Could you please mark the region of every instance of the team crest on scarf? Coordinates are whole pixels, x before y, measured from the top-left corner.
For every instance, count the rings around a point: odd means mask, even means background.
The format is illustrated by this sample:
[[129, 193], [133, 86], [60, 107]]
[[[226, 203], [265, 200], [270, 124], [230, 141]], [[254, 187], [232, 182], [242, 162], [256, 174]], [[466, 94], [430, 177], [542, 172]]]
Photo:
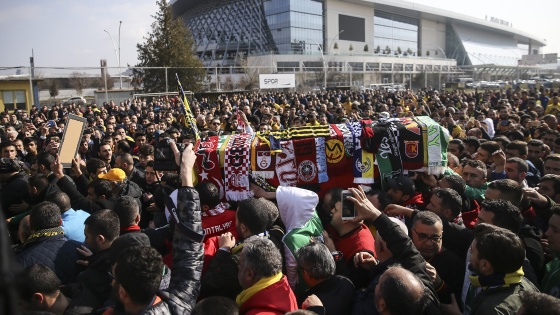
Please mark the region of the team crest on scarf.
[[314, 180], [317, 174], [317, 169], [316, 164], [309, 160], [305, 160], [300, 163], [298, 171], [299, 176], [302, 181], [306, 182], [310, 182]]
[[372, 166], [372, 162], [370, 158], [366, 158], [363, 162], [361, 159], [356, 159], [356, 169], [360, 171], [361, 173], [365, 173], [369, 171]]
[[271, 153], [269, 152], [257, 152], [257, 162], [260, 168], [265, 169], [269, 168], [271, 165]]
[[414, 158], [418, 156], [419, 146], [419, 141], [408, 141], [404, 140], [405, 146], [405, 155], [410, 158]]
[[327, 162], [331, 164], [335, 164], [339, 162], [344, 158], [345, 154], [344, 145], [340, 140], [336, 139], [331, 139], [326, 142], [326, 150]]

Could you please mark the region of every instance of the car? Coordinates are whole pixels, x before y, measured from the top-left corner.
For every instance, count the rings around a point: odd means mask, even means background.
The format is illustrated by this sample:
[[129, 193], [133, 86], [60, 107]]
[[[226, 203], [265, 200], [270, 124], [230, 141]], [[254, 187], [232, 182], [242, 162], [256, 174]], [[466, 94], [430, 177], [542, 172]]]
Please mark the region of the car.
[[76, 96], [78, 97], [71, 97], [67, 99], [62, 102], [62, 105], [69, 105], [73, 103], [74, 103], [77, 105], [82, 105], [86, 104], [86, 100], [83, 97], [79, 96], [81, 97]]

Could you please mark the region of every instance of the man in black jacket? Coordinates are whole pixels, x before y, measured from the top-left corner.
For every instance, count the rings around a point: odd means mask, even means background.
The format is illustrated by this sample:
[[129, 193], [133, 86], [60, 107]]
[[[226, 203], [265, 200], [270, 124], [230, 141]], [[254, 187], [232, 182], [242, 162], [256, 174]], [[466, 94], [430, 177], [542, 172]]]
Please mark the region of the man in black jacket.
[[94, 310], [102, 306], [105, 301], [109, 299], [112, 289], [111, 282], [112, 280], [108, 273], [111, 269], [110, 253], [110, 248], [113, 242], [119, 235], [119, 218], [112, 210], [104, 209], [94, 213], [85, 220], [85, 227], [84, 231], [86, 248], [83, 244], [77, 251], [84, 256], [77, 263], [87, 266], [86, 270], [79, 274], [75, 283], [72, 287], [72, 294], [68, 294], [70, 298], [88, 302], [88, 306]]
[[[368, 299], [365, 301], [376, 305], [374, 310], [379, 314], [440, 314], [439, 301], [431, 279], [426, 270], [426, 262], [413, 245], [412, 241], [400, 227], [388, 217], [377, 209], [373, 205], [366, 197], [361, 187], [359, 189], [349, 188], [354, 196], [347, 198], [353, 201], [359, 214], [354, 220], [357, 221], [366, 220], [373, 223], [387, 248], [400, 266], [389, 267], [380, 277], [374, 291], [374, 300]], [[364, 256], [356, 256], [356, 263], [368, 263], [360, 258]], [[374, 259], [372, 255], [369, 259]], [[353, 314], [357, 314], [355, 309]]]
[[23, 251], [19, 253], [15, 260], [24, 268], [28, 267], [34, 264], [42, 264], [54, 271], [63, 284], [67, 284], [73, 282], [81, 269], [75, 262], [79, 259], [77, 249], [81, 244], [75, 241], [70, 241], [65, 238], [61, 225], [62, 220], [61, 217], [60, 208], [55, 204], [51, 202], [42, 202], [33, 207], [30, 214], [30, 220], [31, 234], [23, 246]]
[[163, 269], [161, 257], [157, 251], [150, 247], [132, 247], [121, 253], [112, 269], [113, 283], [113, 290], [119, 301], [112, 310], [112, 314], [123, 314], [127, 313], [144, 314], [190, 314], [194, 308], [200, 289], [200, 278], [203, 262], [203, 247], [201, 242], [204, 236], [201, 224], [201, 217], [199, 197], [192, 184], [193, 167], [196, 157], [192, 149], [192, 144], [185, 149], [181, 156], [176, 146], [172, 143], [171, 147], [175, 154], [176, 163], [180, 164], [182, 187], [178, 189], [177, 207], [171, 210], [171, 217], [174, 224], [173, 251], [173, 265], [170, 285], [168, 289], [158, 292]]

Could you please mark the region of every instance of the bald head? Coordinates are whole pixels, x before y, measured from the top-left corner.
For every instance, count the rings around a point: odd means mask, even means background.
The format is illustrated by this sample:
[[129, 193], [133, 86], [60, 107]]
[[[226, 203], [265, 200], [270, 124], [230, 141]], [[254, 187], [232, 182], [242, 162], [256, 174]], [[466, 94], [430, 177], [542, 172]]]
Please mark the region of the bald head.
[[426, 303], [427, 297], [424, 285], [416, 275], [409, 271], [399, 266], [393, 266], [383, 273], [376, 288], [376, 307], [380, 314], [421, 314]]

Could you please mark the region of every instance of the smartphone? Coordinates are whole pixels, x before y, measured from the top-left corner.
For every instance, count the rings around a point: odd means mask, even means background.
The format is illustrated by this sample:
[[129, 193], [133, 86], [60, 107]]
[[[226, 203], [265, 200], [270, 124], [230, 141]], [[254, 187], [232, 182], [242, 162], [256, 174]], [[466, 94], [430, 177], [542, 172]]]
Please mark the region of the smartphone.
[[510, 125], [510, 121], [508, 120], [503, 120], [505, 121], [501, 121], [501, 125], [504, 126], [508, 126]]
[[348, 190], [343, 190], [341, 194], [342, 214], [342, 220], [351, 220], [355, 218], [357, 216], [355, 206], [353, 202], [351, 200], [347, 199], [347, 197], [351, 197], [354, 195]]

